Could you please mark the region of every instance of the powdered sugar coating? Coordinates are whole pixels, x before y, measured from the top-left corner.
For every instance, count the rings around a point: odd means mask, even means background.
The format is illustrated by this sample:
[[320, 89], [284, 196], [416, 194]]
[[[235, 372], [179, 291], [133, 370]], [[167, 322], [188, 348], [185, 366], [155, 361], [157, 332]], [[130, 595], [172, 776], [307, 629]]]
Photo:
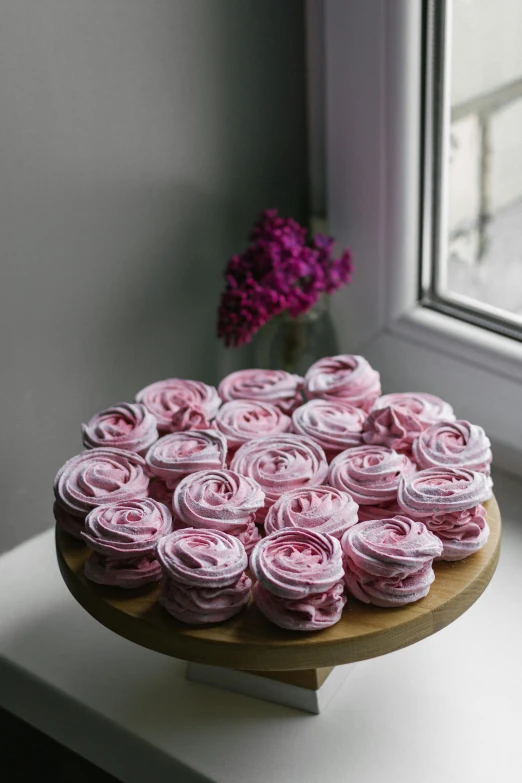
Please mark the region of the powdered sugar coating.
[[324, 486], [325, 487], [313, 487], [297, 488], [284, 493], [269, 509], [265, 522], [265, 530], [267, 534], [287, 528], [302, 528], [322, 533], [327, 533], [339, 539], [347, 529], [358, 521], [358, 506], [349, 494], [338, 489]]
[[362, 522], [347, 531], [341, 541], [345, 559], [345, 582], [350, 593], [363, 602], [385, 607], [401, 606], [426, 596], [435, 577], [432, 566], [433, 559], [441, 554], [443, 548], [439, 539], [429, 531], [422, 522], [412, 520], [402, 514], [391, 518]]
[[399, 484], [398, 501], [402, 509], [409, 515], [419, 518], [469, 509], [479, 504], [491, 494], [487, 478], [484, 474], [462, 468], [430, 468], [409, 476], [403, 476]]
[[88, 546], [100, 553], [115, 558], [127, 558], [153, 551], [158, 539], [172, 531], [172, 515], [166, 506], [149, 498], [136, 499], [98, 506], [89, 513], [85, 521], [85, 529], [83, 537]]
[[390, 406], [374, 410], [368, 416], [363, 425], [362, 440], [368, 445], [382, 445], [410, 456], [413, 442], [424, 430], [425, 426], [415, 414], [404, 410], [400, 407]]
[[221, 399], [216, 389], [202, 382], [198, 381], [175, 378], [154, 382], [141, 390], [136, 396], [136, 402], [141, 403], [155, 416], [161, 433], [170, 432], [171, 428], [173, 415], [186, 406], [192, 406], [200, 410], [209, 422], [214, 418], [221, 404]]
[[168, 487], [174, 489], [178, 482], [187, 475], [200, 470], [219, 469], [224, 467], [227, 450], [226, 440], [222, 434], [215, 430], [196, 430], [194, 431], [172, 433], [161, 438], [148, 450], [146, 457], [147, 466], [152, 473], [165, 481]]
[[376, 400], [371, 411], [381, 409], [391, 406], [396, 409], [405, 413], [416, 416], [426, 427], [438, 421], [452, 421], [456, 419], [451, 405], [435, 395], [424, 393], [404, 392], [383, 395]]
[[267, 402], [278, 406], [284, 413], [289, 414], [302, 402], [301, 391], [303, 384], [303, 380], [300, 376], [292, 374], [282, 370], [256, 369], [246, 369], [234, 372], [226, 376], [220, 383], [218, 389], [220, 396], [224, 401], [239, 400], [254, 400], [260, 402]]
[[441, 422], [434, 424], [424, 431], [413, 444], [413, 456], [420, 469], [435, 467], [462, 467], [481, 472], [489, 477], [492, 458], [491, 445], [482, 427], [471, 424], [464, 420], [449, 422]]
[[341, 546], [338, 540], [330, 535], [300, 528], [289, 528], [274, 532], [259, 542], [253, 550], [250, 561], [250, 567], [255, 577], [264, 588], [283, 598], [302, 599], [312, 593], [319, 593], [327, 591], [343, 578], [343, 570]]
[[148, 449], [158, 438], [158, 429], [155, 417], [141, 404], [119, 403], [91, 417], [87, 425], [82, 425], [83, 439], [84, 446], [89, 449], [104, 447], [111, 447], [139, 453], [143, 456]]
[[362, 429], [366, 416], [365, 412], [348, 404], [319, 399], [313, 399], [295, 410], [292, 417], [295, 432], [310, 438], [323, 448], [329, 460], [347, 448], [358, 446], [362, 443]]
[[160, 539], [156, 549], [156, 556], [161, 565], [164, 575], [172, 579], [177, 583], [192, 587], [216, 589], [228, 586], [236, 583], [247, 566], [248, 560], [244, 547], [238, 539], [222, 531], [216, 530], [188, 528], [174, 532]]
[[282, 493], [294, 488], [321, 485], [327, 477], [328, 466], [324, 452], [315, 442], [303, 436], [284, 433], [254, 440], [243, 445], [233, 457], [231, 465], [232, 470], [256, 480], [265, 493], [265, 506], [257, 513], [257, 521], [262, 522], [268, 509]]
[[415, 470], [415, 466], [406, 456], [383, 446], [362, 446], [346, 450], [337, 456], [330, 464], [328, 478], [330, 485], [350, 494], [359, 505], [378, 505], [392, 501], [396, 501], [400, 480], [403, 475], [411, 475]]
[[452, 561], [460, 560], [474, 553], [482, 548], [488, 539], [490, 531], [486, 519], [486, 509], [480, 504], [466, 510], [440, 514], [425, 518], [425, 523], [429, 530], [435, 534], [441, 541], [443, 546], [443, 552], [437, 559], [441, 560]]
[[305, 394], [308, 399], [319, 398], [331, 401], [345, 403], [364, 410], [369, 411], [377, 398], [381, 394], [380, 377], [378, 372], [373, 369], [364, 357], [357, 355], [344, 354], [320, 359], [311, 366], [305, 376]]
[[255, 438], [292, 431], [292, 419], [284, 413], [275, 404], [251, 400], [238, 400], [226, 401], [220, 409], [213, 423], [214, 427], [225, 435], [229, 449], [235, 449]]
[[147, 497], [149, 480], [145, 472], [146, 463], [142, 457], [135, 453], [113, 448], [96, 448], [81, 453], [68, 460], [57, 473], [54, 483], [54, 491], [56, 499], [63, 508], [74, 516], [84, 517], [94, 507], [105, 504], [138, 497]]

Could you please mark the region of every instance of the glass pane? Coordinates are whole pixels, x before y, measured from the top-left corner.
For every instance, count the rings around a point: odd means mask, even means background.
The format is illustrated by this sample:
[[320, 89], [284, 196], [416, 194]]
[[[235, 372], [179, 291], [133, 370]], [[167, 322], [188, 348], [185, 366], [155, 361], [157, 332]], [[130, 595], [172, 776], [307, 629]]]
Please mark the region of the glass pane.
[[438, 294], [448, 299], [522, 323], [522, 0], [450, 0], [450, 77], [448, 82], [451, 98], [451, 136], [449, 149], [447, 229], [448, 233], [447, 260], [439, 271]]

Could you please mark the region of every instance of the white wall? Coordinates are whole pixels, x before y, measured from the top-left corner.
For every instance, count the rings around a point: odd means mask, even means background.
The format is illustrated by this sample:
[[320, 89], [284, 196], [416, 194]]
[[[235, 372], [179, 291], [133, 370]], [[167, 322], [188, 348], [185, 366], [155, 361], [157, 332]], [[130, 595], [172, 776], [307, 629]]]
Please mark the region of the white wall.
[[213, 382], [239, 358], [225, 356], [214, 337], [216, 307], [226, 258], [241, 249], [254, 216], [269, 204], [303, 220], [306, 215], [306, 164], [303, 9], [300, 0], [46, 0], [6, 0], [0, 4], [0, 321], [2, 441], [0, 549], [5, 549], [52, 524], [52, 479], [63, 460], [80, 450], [80, 423], [107, 404], [132, 397], [136, 390], [155, 379], [175, 375]]

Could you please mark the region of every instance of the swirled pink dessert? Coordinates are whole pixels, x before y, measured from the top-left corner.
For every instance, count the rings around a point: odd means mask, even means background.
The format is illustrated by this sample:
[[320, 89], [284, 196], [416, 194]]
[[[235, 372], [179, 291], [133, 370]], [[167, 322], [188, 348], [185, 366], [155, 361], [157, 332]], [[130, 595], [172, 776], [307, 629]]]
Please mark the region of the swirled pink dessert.
[[368, 412], [377, 398], [381, 394], [380, 377], [378, 372], [373, 369], [364, 357], [356, 355], [345, 354], [332, 357], [326, 357], [314, 363], [308, 370], [305, 376], [305, 394], [308, 399], [319, 398], [335, 402], [345, 403]]
[[301, 391], [304, 380], [300, 377], [282, 370], [256, 369], [245, 369], [228, 374], [220, 383], [218, 389], [220, 396], [224, 401], [239, 400], [253, 400], [259, 402], [268, 402], [280, 408], [283, 413], [290, 414], [302, 401]]
[[434, 423], [420, 435], [413, 445], [413, 456], [419, 468], [424, 469], [434, 467], [461, 467], [484, 473], [486, 477], [490, 475], [490, 465], [492, 460], [491, 445], [482, 427], [475, 425], [463, 420], [447, 422], [449, 421]]
[[161, 568], [153, 553], [148, 553], [131, 558], [122, 559], [106, 556], [94, 551], [85, 562], [84, 571], [86, 578], [99, 584], [127, 589], [137, 588], [161, 580]]
[[140, 498], [99, 506], [90, 511], [85, 521], [85, 529], [82, 535], [88, 546], [101, 554], [118, 559], [125, 559], [154, 551], [157, 541], [172, 530], [172, 515], [166, 506], [149, 498]]
[[264, 505], [264, 493], [258, 483], [252, 479], [229, 470], [222, 469], [198, 471], [184, 478], [178, 485], [174, 493], [174, 509], [176, 514], [187, 527], [217, 529], [238, 537], [248, 554], [260, 538], [255, 522], [256, 511]]
[[303, 436], [284, 433], [283, 434], [263, 437], [244, 444], [233, 457], [231, 465], [232, 470], [255, 480], [261, 487], [265, 494], [265, 505], [257, 512], [256, 519], [257, 523], [263, 523], [268, 509], [282, 493], [295, 488], [321, 485], [327, 477], [328, 467], [324, 451], [313, 441]]
[[447, 402], [434, 395], [426, 393], [417, 393], [407, 392], [405, 393], [394, 393], [383, 395], [376, 400], [373, 406], [372, 411], [385, 408], [391, 406], [405, 414], [415, 415], [426, 428], [435, 422], [444, 421], [452, 421], [456, 419], [452, 408]]
[[226, 439], [221, 433], [215, 430], [194, 430], [196, 431], [172, 433], [161, 438], [148, 450], [146, 457], [146, 462], [151, 473], [164, 481], [169, 488], [174, 489], [181, 479], [191, 473], [203, 470], [224, 468], [227, 450]]
[[435, 577], [432, 565], [434, 559], [442, 553], [442, 545], [439, 539], [428, 530], [424, 523], [412, 520], [402, 514], [391, 518], [361, 522], [348, 530], [343, 537], [341, 542], [345, 557], [345, 583], [350, 593], [361, 601], [383, 607], [398, 607], [418, 600], [426, 596]]
[[157, 545], [156, 554], [164, 576], [163, 589], [159, 600], [168, 612], [182, 622], [197, 624], [220, 622], [228, 619], [238, 613], [249, 601], [251, 581], [244, 572], [248, 562], [247, 554], [242, 544], [237, 538], [219, 530], [187, 528], [173, 533], [160, 539]]
[[391, 405], [386, 407], [373, 410], [368, 416], [363, 425], [362, 439], [367, 445], [381, 445], [411, 457], [413, 442], [423, 431], [426, 427], [415, 414]]
[[486, 508], [479, 504], [469, 509], [448, 513], [438, 514], [422, 519], [428, 528], [439, 538], [443, 546], [443, 553], [436, 559], [448, 561], [460, 560], [480, 550], [488, 540], [490, 530], [486, 520]]
[[295, 432], [310, 438], [324, 449], [326, 456], [329, 461], [339, 453], [346, 449], [360, 445], [362, 441], [362, 428], [367, 415], [362, 409], [354, 407], [348, 404], [319, 399], [313, 399], [295, 410], [292, 417]]
[[271, 403], [239, 399], [225, 402], [219, 410], [213, 423], [214, 427], [226, 437], [229, 453], [255, 438], [292, 431], [292, 419], [284, 413], [275, 405]]
[[339, 540], [327, 534], [299, 528], [288, 528], [273, 533], [260, 541], [253, 550], [251, 557], [251, 569], [257, 580], [254, 590], [254, 599], [262, 613], [275, 624], [283, 628], [300, 631], [314, 631], [333, 625], [340, 619], [345, 601], [342, 582], [343, 576], [342, 551]]
[[403, 476], [399, 484], [398, 495], [398, 501], [401, 507], [407, 515], [419, 519], [436, 515], [463, 511], [472, 508], [488, 498], [490, 491], [487, 478], [483, 473], [473, 471], [462, 468], [446, 468], [442, 467], [426, 469], [409, 476]]
[[350, 494], [359, 506], [382, 506], [383, 504], [396, 503], [399, 484], [403, 475], [410, 475], [415, 472], [415, 466], [406, 456], [383, 446], [372, 446], [368, 445], [346, 450], [337, 456], [329, 466], [328, 481], [330, 485]]
[[[146, 465], [145, 460], [136, 453], [112, 448], [96, 448], [81, 453], [68, 460], [59, 470], [54, 481], [53, 489], [58, 506], [71, 517], [76, 517], [81, 521], [77, 530], [77, 536], [83, 527], [83, 521], [90, 510], [101, 505], [147, 496], [148, 492], [149, 479], [145, 471]], [[64, 524], [65, 514], [55, 513], [56, 521], [64, 527], [68, 532], [72, 532], [73, 526]]]
[[203, 410], [197, 406], [188, 404], [179, 408], [176, 412], [172, 414], [171, 422], [169, 428], [171, 432], [184, 432], [194, 430], [204, 430], [209, 429], [211, 425]]
[[300, 528], [328, 534], [340, 539], [345, 531], [358, 522], [358, 506], [349, 494], [333, 487], [313, 487], [297, 488], [282, 494], [270, 508], [265, 519], [265, 532], [269, 534], [287, 528]]
[[93, 416], [87, 425], [82, 425], [83, 437], [83, 445], [88, 449], [107, 447], [117, 448], [138, 453], [143, 456], [151, 445], [158, 439], [158, 429], [155, 417], [142, 404], [120, 403]]
[[[214, 418], [221, 404], [221, 400], [215, 388], [199, 381], [172, 378], [156, 382], [142, 389], [136, 396], [136, 401], [143, 404], [156, 418], [160, 432], [165, 433], [172, 431], [173, 417], [182, 408], [191, 407], [194, 416], [194, 410], [205, 417], [208, 422]], [[179, 422], [176, 417], [174, 426], [179, 427]]]

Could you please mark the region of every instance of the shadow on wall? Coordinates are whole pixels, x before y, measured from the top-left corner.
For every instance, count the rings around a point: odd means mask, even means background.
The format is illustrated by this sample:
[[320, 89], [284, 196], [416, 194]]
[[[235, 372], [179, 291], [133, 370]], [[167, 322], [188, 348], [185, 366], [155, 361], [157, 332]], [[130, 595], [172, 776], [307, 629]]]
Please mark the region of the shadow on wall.
[[228, 353], [215, 338], [216, 312], [227, 258], [242, 249], [255, 216], [268, 205], [305, 222], [307, 214], [306, 131], [303, 9], [300, 0], [258, 0], [208, 4], [205, 0], [156, 1], [112, 0], [111, 4], [61, 3], [46, 8], [36, 0], [22, 0], [3, 9], [0, 30], [0, 99], [4, 111], [0, 137], [0, 246], [3, 261], [0, 270], [0, 351], [5, 371], [0, 395], [5, 421], [0, 480], [5, 515], [0, 544], [4, 550], [51, 524], [51, 483], [58, 467], [81, 448], [80, 424], [98, 410], [132, 395], [149, 382], [176, 374], [215, 383], [221, 375], [249, 362], [249, 349]]

